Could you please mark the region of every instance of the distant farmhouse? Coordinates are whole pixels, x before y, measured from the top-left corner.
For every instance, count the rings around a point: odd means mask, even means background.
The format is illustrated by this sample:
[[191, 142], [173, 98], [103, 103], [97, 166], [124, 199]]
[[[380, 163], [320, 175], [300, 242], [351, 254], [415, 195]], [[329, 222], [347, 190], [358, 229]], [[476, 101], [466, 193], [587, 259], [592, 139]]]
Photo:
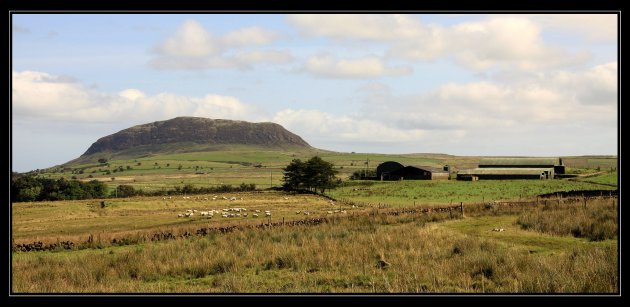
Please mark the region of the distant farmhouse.
[[482, 158], [479, 163], [479, 167], [475, 169], [465, 170], [458, 171], [457, 180], [470, 180], [475, 181], [481, 179], [552, 179], [561, 174], [565, 174], [565, 167], [560, 158]]
[[448, 170], [433, 167], [412, 165], [406, 166], [394, 161], [388, 161], [379, 165], [376, 170], [377, 174], [377, 179], [384, 180], [432, 180], [447, 179], [449, 178], [449, 174]]

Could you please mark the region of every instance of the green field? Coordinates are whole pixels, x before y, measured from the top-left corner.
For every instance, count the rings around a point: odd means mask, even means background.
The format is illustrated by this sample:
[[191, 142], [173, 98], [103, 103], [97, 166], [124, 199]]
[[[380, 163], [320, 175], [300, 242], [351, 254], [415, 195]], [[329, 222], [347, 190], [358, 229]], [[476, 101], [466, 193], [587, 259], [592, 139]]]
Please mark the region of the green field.
[[[618, 200], [614, 198], [589, 199], [586, 207], [581, 200], [557, 200], [551, 206], [503, 207], [489, 204], [496, 200], [509, 201], [535, 199], [537, 195], [562, 191], [617, 189], [617, 172], [606, 172], [618, 161], [613, 158], [566, 158], [566, 165], [587, 176], [559, 180], [405, 181], [391, 182], [348, 180], [353, 171], [376, 167], [379, 163], [392, 160], [407, 164], [439, 167], [448, 164], [455, 170], [475, 167], [480, 157], [462, 157], [434, 154], [396, 155], [255, 149], [246, 146], [229, 150], [198, 153], [179, 152], [131, 159], [110, 161], [108, 165], [85, 161], [45, 170], [37, 176], [103, 180], [113, 192], [118, 185], [127, 184], [146, 191], [167, 190], [188, 184], [200, 187], [229, 184], [255, 183], [259, 191], [211, 194], [11, 203], [11, 231], [13, 244], [75, 242], [74, 248], [49, 251], [12, 251], [12, 291], [19, 293], [143, 292], [264, 293], [495, 293], [618, 293], [617, 232]], [[295, 194], [264, 190], [269, 186], [281, 186], [282, 168], [294, 158], [307, 159], [316, 154], [334, 164], [344, 185], [326, 193], [337, 202], [318, 195]], [[465, 202], [466, 216], [458, 212], [388, 215], [393, 210], [444, 207]], [[246, 208], [249, 215], [224, 218], [219, 215], [209, 218], [200, 216], [200, 211]], [[316, 218], [323, 222], [317, 225], [284, 227], [281, 223]], [[238, 227], [232, 232], [194, 235], [199, 229]], [[154, 234], [172, 233], [175, 239], [152, 241]], [[177, 217], [187, 210], [198, 210], [192, 218]], [[266, 210], [273, 212], [272, 217], [263, 217]], [[281, 226], [268, 227], [269, 221]], [[261, 216], [253, 218], [256, 209]]]
[[561, 191], [609, 189], [615, 189], [614, 187], [598, 185], [586, 182], [563, 180], [491, 180], [471, 182], [471, 181], [443, 180], [439, 181], [421, 181], [365, 182], [361, 184], [351, 185], [330, 191], [330, 195], [336, 198], [351, 200], [357, 202], [376, 204], [383, 204], [399, 206], [425, 205], [466, 202], [480, 202], [484, 201], [524, 199], [535, 198], [537, 195]]

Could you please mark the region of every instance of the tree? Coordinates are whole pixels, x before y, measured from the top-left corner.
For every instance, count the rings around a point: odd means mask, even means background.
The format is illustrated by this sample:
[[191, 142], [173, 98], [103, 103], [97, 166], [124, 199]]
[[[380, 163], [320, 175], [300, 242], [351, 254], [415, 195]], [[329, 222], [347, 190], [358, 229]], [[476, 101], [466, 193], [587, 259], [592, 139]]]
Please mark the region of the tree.
[[334, 188], [340, 181], [334, 177], [338, 172], [332, 163], [325, 161], [319, 157], [316, 156], [303, 163], [300, 159], [295, 159], [283, 169], [284, 173], [283, 182], [284, 180], [283, 188], [286, 190], [298, 190], [305, 189], [309, 191], [320, 191], [320, 193], [324, 193], [326, 189]]
[[304, 177], [305, 163], [299, 159], [295, 159], [283, 169], [284, 173], [283, 180], [284, 181], [283, 186], [284, 190], [298, 190], [302, 187], [301, 185]]

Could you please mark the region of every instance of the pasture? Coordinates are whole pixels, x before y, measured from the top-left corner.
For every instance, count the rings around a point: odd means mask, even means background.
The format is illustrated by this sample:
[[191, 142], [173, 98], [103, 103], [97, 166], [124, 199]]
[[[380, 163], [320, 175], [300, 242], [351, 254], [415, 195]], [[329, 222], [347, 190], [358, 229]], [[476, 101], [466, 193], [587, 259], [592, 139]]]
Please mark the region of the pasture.
[[[544, 216], [535, 212], [555, 213], [564, 210], [577, 210], [575, 214], [592, 209], [598, 214], [593, 219], [603, 219], [616, 225], [615, 199], [589, 199], [587, 208], [567, 202], [557, 206], [521, 207], [517, 210], [470, 205], [465, 218], [447, 213], [389, 215], [384, 212], [374, 214], [374, 209], [363, 209], [365, 214], [355, 213], [328, 219], [322, 224], [291, 227], [275, 227], [256, 229], [243, 229], [223, 234], [213, 232], [205, 235], [165, 241], [146, 241], [124, 246], [107, 246], [78, 250], [31, 252], [16, 252], [12, 253], [13, 292], [35, 292], [91, 293], [98, 292], [253, 293], [438, 293], [442, 292], [489, 293], [572, 293], [579, 292], [618, 293], [617, 238], [596, 240], [565, 234], [550, 233], [543, 229], [523, 227], [518, 220], [525, 218], [535, 223]], [[580, 223], [572, 214], [556, 214], [560, 222], [569, 225]], [[498, 228], [505, 229], [500, 232], [492, 231]]]
[[[334, 163], [344, 181], [342, 186], [326, 193], [337, 202], [320, 195], [287, 193], [262, 189], [282, 184], [282, 168], [294, 158], [308, 159], [314, 151], [256, 151], [238, 148], [229, 152], [177, 153], [133, 159], [108, 161], [110, 165], [87, 163], [46, 170], [38, 175], [52, 178], [76, 176], [80, 180], [102, 180], [113, 190], [122, 183], [148, 191], [164, 190], [188, 184], [199, 187], [227, 184], [255, 183], [259, 191], [247, 192], [15, 203], [11, 204], [12, 244], [75, 242], [74, 246], [27, 252], [16, 249], [11, 253], [12, 292], [19, 293], [164, 292], [169, 293], [542, 293], [618, 293], [618, 200], [614, 198], [591, 198], [583, 205], [582, 200], [556, 199], [548, 206], [543, 202], [520, 203], [516, 206], [500, 206], [493, 201], [537, 200], [537, 195], [563, 191], [617, 189], [617, 172], [608, 172], [604, 167], [613, 165], [609, 158], [566, 158], [567, 167], [581, 167], [580, 173], [602, 173], [568, 180], [408, 181], [385, 182], [345, 180], [353, 171], [374, 167], [381, 162], [390, 160], [437, 167], [448, 164], [455, 169], [475, 167], [479, 158], [429, 154], [393, 155], [317, 152], [323, 159]], [[454, 206], [464, 202], [466, 214], [434, 209]], [[217, 212], [210, 218], [200, 214], [208, 211]], [[191, 217], [177, 217], [188, 212], [194, 213]]]

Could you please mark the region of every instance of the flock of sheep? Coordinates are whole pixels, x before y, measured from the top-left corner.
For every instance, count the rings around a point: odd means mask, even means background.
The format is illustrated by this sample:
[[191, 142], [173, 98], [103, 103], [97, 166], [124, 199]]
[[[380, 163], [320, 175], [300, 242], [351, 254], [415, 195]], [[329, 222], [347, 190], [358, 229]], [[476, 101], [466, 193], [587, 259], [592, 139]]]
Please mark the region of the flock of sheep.
[[[263, 212], [260, 210], [253, 210], [248, 212], [247, 208], [237, 207], [232, 207], [230, 208], [226, 208], [219, 210], [215, 210], [211, 209], [206, 211], [200, 211], [193, 209], [186, 210], [186, 212], [177, 214], [177, 218], [191, 218], [197, 215], [211, 219], [216, 215], [220, 215], [224, 218], [256, 218], [263, 214], [266, 218], [272, 216], [271, 210], [267, 210]], [[214, 195], [211, 200], [221, 199], [230, 201], [243, 200], [243, 198], [229, 197]], [[334, 214], [336, 213], [347, 214], [347, 211], [340, 208], [336, 210], [327, 211], [328, 214]], [[297, 215], [304, 215], [308, 216], [312, 212], [305, 210], [299, 210], [294, 213]], [[209, 197], [199, 197], [197, 196], [193, 199], [209, 201]], [[163, 200], [172, 199], [172, 195], [167, 197], [163, 197]], [[334, 207], [335, 205], [334, 201], [330, 200], [330, 205]], [[191, 199], [191, 196], [183, 196], [183, 199]], [[289, 197], [283, 197], [286, 201]]]
[[[219, 214], [224, 218], [245, 217], [246, 219], [249, 215], [246, 208], [225, 208], [220, 211], [216, 210], [200, 211], [192, 209], [188, 209], [185, 213], [178, 214], [178, 217], [183, 218], [192, 218], [197, 212], [200, 216], [204, 217], [204, 216], [210, 219]], [[251, 214], [251, 218], [257, 218], [261, 212], [260, 210], [254, 210]], [[266, 217], [271, 217], [272, 215], [271, 211], [267, 209], [264, 213]]]
[[[194, 209], [189, 209], [184, 212], [177, 215], [178, 218], [190, 218], [195, 216], [196, 213], [203, 217], [207, 217], [209, 219], [213, 218], [215, 214], [218, 215], [220, 214], [223, 218], [249, 217], [256, 218], [261, 214], [261, 210], [254, 210], [251, 215], [247, 212], [247, 208], [237, 207], [231, 208], [225, 208], [220, 211], [218, 210], [199, 211]], [[221, 198], [224, 200], [234, 201], [238, 200], [236, 197], [229, 197], [222, 196]], [[265, 210], [264, 213], [267, 218], [272, 216], [271, 210]], [[203, 200], [207, 201], [210, 199], [207, 197], [195, 197], [196, 200]], [[210, 200], [217, 200], [219, 197], [215, 194]], [[183, 199], [191, 199], [191, 196], [183, 196]], [[168, 199], [172, 199], [172, 196], [162, 198], [165, 200]], [[242, 196], [240, 200], [243, 200]]]

